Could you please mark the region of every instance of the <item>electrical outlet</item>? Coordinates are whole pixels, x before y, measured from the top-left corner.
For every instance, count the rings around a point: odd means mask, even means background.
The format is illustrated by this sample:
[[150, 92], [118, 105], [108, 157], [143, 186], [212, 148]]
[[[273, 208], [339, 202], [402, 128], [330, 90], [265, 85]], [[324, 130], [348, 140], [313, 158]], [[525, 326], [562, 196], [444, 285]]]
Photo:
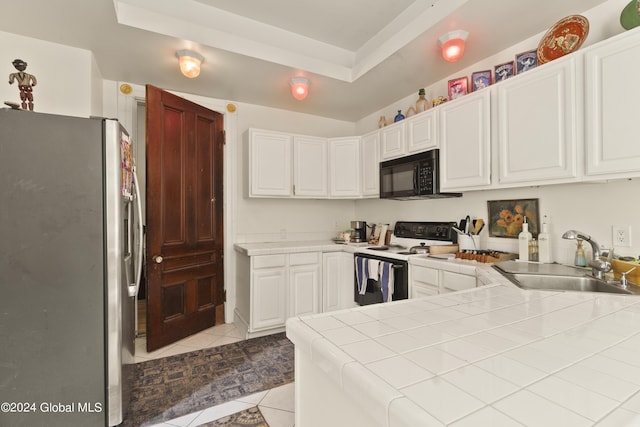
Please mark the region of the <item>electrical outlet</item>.
[[631, 226], [627, 225], [622, 226], [618, 226], [614, 225], [612, 228], [612, 234], [613, 246], [618, 247], [631, 247]]

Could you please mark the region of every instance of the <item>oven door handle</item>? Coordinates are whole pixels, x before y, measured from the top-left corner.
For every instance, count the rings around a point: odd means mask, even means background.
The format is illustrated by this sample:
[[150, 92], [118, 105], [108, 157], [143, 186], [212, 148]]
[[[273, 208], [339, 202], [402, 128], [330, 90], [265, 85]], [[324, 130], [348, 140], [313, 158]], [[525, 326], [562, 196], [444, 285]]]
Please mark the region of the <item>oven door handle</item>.
[[420, 163], [417, 161], [414, 165], [413, 182], [413, 186], [415, 194], [416, 195], [420, 195], [421, 192], [419, 186], [419, 177]]

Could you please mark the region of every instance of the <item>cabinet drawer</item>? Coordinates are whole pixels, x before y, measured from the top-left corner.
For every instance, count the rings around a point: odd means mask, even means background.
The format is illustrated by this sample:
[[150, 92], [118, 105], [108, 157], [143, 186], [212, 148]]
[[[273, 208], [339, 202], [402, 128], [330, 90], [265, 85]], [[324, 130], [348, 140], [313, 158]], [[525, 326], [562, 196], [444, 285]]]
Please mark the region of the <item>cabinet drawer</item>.
[[319, 258], [320, 252], [307, 252], [303, 253], [294, 253], [289, 255], [289, 266], [299, 265], [312, 264], [316, 264], [320, 262]]
[[252, 257], [252, 267], [255, 269], [267, 268], [276, 267], [284, 267], [286, 264], [286, 255], [282, 254], [276, 255], [264, 255], [256, 256]]
[[438, 270], [430, 268], [415, 266], [411, 266], [412, 280], [415, 281], [428, 284], [438, 286]]
[[456, 291], [474, 288], [476, 287], [476, 276], [469, 276], [457, 273], [454, 273], [446, 271], [442, 271], [442, 280], [441, 284], [444, 291]]

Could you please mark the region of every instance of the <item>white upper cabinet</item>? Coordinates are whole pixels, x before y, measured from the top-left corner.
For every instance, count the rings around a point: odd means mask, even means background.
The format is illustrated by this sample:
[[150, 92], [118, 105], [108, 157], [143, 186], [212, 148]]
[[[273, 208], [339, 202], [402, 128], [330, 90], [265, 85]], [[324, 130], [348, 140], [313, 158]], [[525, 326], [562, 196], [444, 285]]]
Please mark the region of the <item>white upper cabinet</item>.
[[327, 139], [321, 138], [295, 135], [293, 138], [293, 147], [294, 158], [293, 163], [294, 169], [294, 196], [299, 197], [326, 197], [328, 194], [328, 162]]
[[339, 198], [355, 198], [360, 196], [360, 137], [345, 137], [343, 138], [333, 138], [328, 140], [329, 148], [329, 183], [330, 187], [329, 196]]
[[399, 157], [406, 154], [405, 141], [405, 120], [401, 120], [403, 121], [397, 122], [392, 125], [382, 128], [380, 136], [381, 140], [380, 142], [381, 146], [381, 160], [386, 160]]
[[585, 100], [586, 174], [595, 178], [618, 177], [631, 177], [640, 175], [640, 146], [638, 134], [638, 126], [640, 107], [640, 86], [638, 82], [638, 70], [640, 70], [640, 33], [630, 31], [600, 44], [585, 53]]
[[406, 143], [407, 153], [415, 153], [438, 147], [437, 132], [437, 109], [432, 109], [406, 119], [405, 127], [406, 129]]
[[491, 142], [490, 115], [490, 91], [485, 89], [465, 96], [439, 106], [440, 158], [440, 167], [441, 191], [461, 191], [485, 188], [491, 184], [490, 165], [490, 146]]
[[380, 169], [379, 165], [380, 159], [379, 150], [380, 131], [375, 131], [363, 136], [361, 140], [361, 170], [362, 192], [362, 197], [379, 197], [379, 177]]
[[496, 85], [497, 95], [497, 141], [499, 165], [499, 184], [522, 183], [529, 185], [551, 181], [558, 182], [565, 182], [577, 179], [577, 135], [579, 111], [576, 95], [576, 58], [572, 57], [553, 62]]
[[250, 184], [249, 197], [284, 197], [292, 195], [292, 140], [291, 135], [255, 129], [249, 129], [249, 180]]

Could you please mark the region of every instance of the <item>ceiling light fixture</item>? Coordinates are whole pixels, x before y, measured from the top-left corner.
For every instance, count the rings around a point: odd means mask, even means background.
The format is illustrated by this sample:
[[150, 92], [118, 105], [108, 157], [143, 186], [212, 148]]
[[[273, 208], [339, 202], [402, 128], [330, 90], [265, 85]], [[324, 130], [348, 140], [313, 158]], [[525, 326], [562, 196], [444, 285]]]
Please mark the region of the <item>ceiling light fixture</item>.
[[204, 60], [204, 57], [198, 53], [190, 50], [179, 50], [176, 52], [176, 56], [179, 60], [180, 69], [183, 75], [189, 78], [193, 78], [197, 77], [200, 73], [200, 68], [201, 64]]
[[438, 42], [441, 49], [443, 58], [447, 61], [454, 62], [461, 58], [464, 52], [465, 42], [469, 33], [463, 30], [455, 30], [447, 33], [439, 38]]
[[309, 88], [310, 82], [309, 80], [303, 77], [295, 77], [290, 80], [291, 90], [293, 96], [298, 100], [303, 100], [307, 97]]

